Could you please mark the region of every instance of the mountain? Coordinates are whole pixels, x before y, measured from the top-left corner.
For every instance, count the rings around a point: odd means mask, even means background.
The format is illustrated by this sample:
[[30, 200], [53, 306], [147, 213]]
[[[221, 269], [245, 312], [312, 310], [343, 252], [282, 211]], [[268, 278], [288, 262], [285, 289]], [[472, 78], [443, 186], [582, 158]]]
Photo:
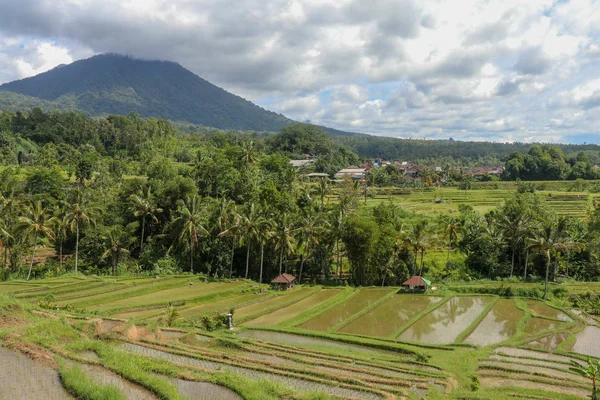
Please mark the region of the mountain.
[[47, 72], [28, 78], [0, 85], [0, 109], [21, 110], [39, 107], [43, 109], [78, 110], [92, 116], [136, 112], [145, 117], [157, 117], [216, 128], [263, 131], [279, 131], [282, 127], [296, 123], [282, 115], [266, 110], [199, 77], [176, 63], [164, 61], [148, 61], [115, 54], [104, 54], [57, 67]]

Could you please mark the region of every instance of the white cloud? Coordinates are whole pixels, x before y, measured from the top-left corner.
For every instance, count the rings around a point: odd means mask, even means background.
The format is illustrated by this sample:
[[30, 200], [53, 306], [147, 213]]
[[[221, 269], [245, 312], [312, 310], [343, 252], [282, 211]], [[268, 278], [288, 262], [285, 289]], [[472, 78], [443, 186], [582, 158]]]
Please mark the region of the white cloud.
[[21, 0], [17, 7], [14, 0], [0, 0], [0, 83], [45, 71], [57, 65], [96, 53], [113, 52], [177, 61], [205, 79], [290, 117], [345, 129], [395, 136], [504, 140], [555, 140], [583, 133], [598, 133], [598, 93], [600, 50], [600, 3], [595, 0], [517, 0], [505, 1], [461, 0], [458, 7], [456, 0], [269, 0], [239, 0], [235, 5], [217, 0]]

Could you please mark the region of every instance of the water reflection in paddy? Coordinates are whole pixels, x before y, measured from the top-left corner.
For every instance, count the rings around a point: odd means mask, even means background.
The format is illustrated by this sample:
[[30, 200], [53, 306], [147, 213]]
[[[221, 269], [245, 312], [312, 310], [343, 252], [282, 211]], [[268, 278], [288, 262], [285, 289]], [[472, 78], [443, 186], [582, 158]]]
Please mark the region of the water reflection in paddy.
[[492, 299], [489, 297], [454, 297], [418, 321], [400, 335], [397, 339], [432, 344], [446, 344], [453, 343], [461, 332], [473, 322], [481, 313]]

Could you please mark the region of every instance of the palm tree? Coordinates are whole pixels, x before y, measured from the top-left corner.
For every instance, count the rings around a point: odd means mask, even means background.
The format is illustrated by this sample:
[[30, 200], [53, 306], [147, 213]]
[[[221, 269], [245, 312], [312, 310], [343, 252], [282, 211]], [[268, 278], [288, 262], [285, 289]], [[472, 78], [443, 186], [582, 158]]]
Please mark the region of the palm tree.
[[321, 204], [321, 209], [323, 209], [324, 205], [324, 200], [327, 195], [329, 192], [329, 182], [328, 178], [323, 178], [318, 181], [317, 185], [314, 190], [315, 190], [315, 193], [319, 196]]
[[54, 227], [56, 238], [59, 242], [59, 258], [60, 272], [63, 268], [63, 248], [64, 240], [67, 238], [69, 225], [66, 216], [67, 213], [65, 207], [56, 207], [54, 211]]
[[550, 267], [552, 259], [552, 253], [556, 251], [566, 251], [573, 248], [583, 248], [582, 244], [574, 242], [565, 234], [566, 230], [564, 226], [567, 220], [564, 217], [557, 220], [552, 219], [544, 222], [535, 233], [533, 238], [529, 242], [528, 248], [538, 252], [544, 254], [546, 261], [545, 286], [544, 291], [544, 299], [547, 297], [547, 293]]
[[34, 203], [32, 202], [26, 205], [24, 209], [23, 216], [19, 217], [18, 224], [15, 231], [24, 235], [24, 236], [33, 238], [34, 245], [27, 279], [28, 281], [30, 278], [39, 238], [43, 238], [54, 239], [55, 235], [52, 228], [53, 221], [49, 211], [46, 207], [45, 208], [40, 200]]
[[414, 253], [415, 257], [413, 275], [416, 275], [417, 267], [418, 253], [421, 252], [421, 263], [419, 275], [421, 275], [423, 269], [424, 263], [424, 254], [426, 249], [429, 244], [430, 238], [430, 233], [428, 229], [428, 222], [425, 220], [421, 220], [412, 226], [412, 228], [408, 234], [405, 237], [407, 247], [411, 248]]
[[132, 205], [133, 212], [135, 217], [142, 217], [142, 225], [140, 247], [140, 254], [143, 250], [146, 219], [149, 218], [156, 223], [158, 223], [158, 219], [155, 215], [162, 213], [163, 209], [156, 206], [150, 185], [148, 187], [136, 194], [131, 195], [130, 198]]
[[95, 219], [100, 212], [100, 209], [93, 205], [89, 198], [81, 191], [76, 191], [72, 201], [65, 203], [66, 211], [65, 217], [70, 230], [76, 234], [75, 255], [75, 274], [78, 270], [78, 259], [79, 251], [80, 231], [83, 226], [88, 225], [95, 225]]
[[257, 150], [254, 141], [250, 140], [244, 140], [241, 144], [241, 152], [240, 159], [245, 168], [248, 168], [252, 164], [256, 162], [258, 158], [257, 154]]
[[452, 248], [452, 244], [458, 240], [458, 234], [461, 227], [460, 221], [453, 218], [447, 223], [445, 232], [448, 239], [448, 243], [447, 262], [449, 261], [450, 257], [450, 253]]
[[306, 259], [310, 256], [311, 252], [318, 243], [319, 241], [319, 234], [321, 233], [324, 222], [322, 214], [309, 211], [306, 211], [298, 223], [298, 226], [295, 230], [297, 247], [300, 253], [301, 259], [298, 282], [301, 282], [302, 278], [303, 266]]
[[232, 275], [236, 241], [237, 241], [237, 236], [240, 226], [240, 216], [237, 211], [237, 207], [235, 202], [222, 198], [219, 204], [219, 214], [217, 218], [217, 227], [219, 231], [218, 237], [231, 236], [232, 238], [232, 242], [229, 279]]
[[247, 247], [246, 262], [245, 279], [248, 279], [249, 267], [250, 249], [253, 241], [259, 236], [261, 227], [263, 223], [263, 217], [260, 209], [252, 203], [241, 216], [239, 232], [241, 236], [241, 240], [245, 243]]
[[[0, 280], [4, 278], [5, 269], [7, 268], [7, 254], [6, 252], [8, 247], [8, 243], [7, 242], [12, 239], [12, 235], [9, 234], [4, 228], [0, 227], [0, 249], [4, 249], [5, 250], [5, 254], [2, 266], [2, 273], [0, 276]], [[1, 221], [0, 221], [1, 224], [3, 222]]]
[[185, 243], [189, 245], [190, 251], [189, 255], [190, 261], [190, 272], [193, 273], [194, 250], [198, 247], [200, 235], [208, 235], [208, 231], [205, 225], [205, 209], [202, 203], [202, 199], [196, 195], [184, 201], [180, 200], [178, 202], [177, 216], [173, 221], [172, 225], [173, 231], [180, 243]]
[[122, 225], [116, 225], [111, 227], [107, 230], [104, 238], [105, 244], [105, 250], [101, 257], [104, 258], [110, 257], [112, 270], [112, 274], [116, 276], [116, 269], [122, 256], [128, 254], [130, 250], [127, 250], [128, 243], [128, 239], [123, 231]]
[[[290, 216], [287, 212], [284, 212], [279, 215], [279, 218], [276, 223], [275, 230], [275, 235], [277, 236], [277, 240], [275, 248], [280, 251], [279, 264], [279, 274], [282, 274], [283, 259], [289, 255], [294, 247], [294, 243], [295, 241], [293, 236], [291, 233], [291, 228], [292, 224]], [[285, 271], [287, 274], [287, 264]]]
[[520, 244], [524, 241], [529, 223], [529, 217], [522, 209], [517, 212], [502, 216], [499, 222], [499, 226], [503, 231], [505, 236], [508, 240], [512, 255], [511, 260], [511, 266], [510, 277], [512, 277], [514, 272], [515, 258], [516, 251]]
[[264, 258], [264, 245], [274, 238], [273, 224], [270, 219], [263, 216], [260, 219], [259, 224], [259, 228], [257, 238], [260, 244], [260, 254], [261, 252], [260, 260], [260, 264], [259, 283], [262, 283], [263, 272]]

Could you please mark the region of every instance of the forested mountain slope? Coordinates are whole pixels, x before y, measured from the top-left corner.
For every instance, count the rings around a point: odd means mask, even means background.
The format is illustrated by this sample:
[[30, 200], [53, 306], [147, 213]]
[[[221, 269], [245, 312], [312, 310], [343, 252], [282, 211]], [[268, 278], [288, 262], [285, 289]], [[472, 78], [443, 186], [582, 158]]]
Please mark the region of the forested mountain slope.
[[238, 96], [232, 94], [195, 75], [178, 64], [164, 61], [149, 61], [111, 54], [105, 54], [72, 63], [33, 77], [4, 84], [0, 88], [0, 109], [19, 110], [38, 106], [44, 109], [80, 110], [92, 116], [111, 114], [125, 115], [134, 112], [146, 117], [157, 117], [224, 129], [267, 131], [276, 131], [294, 122], [281, 115], [264, 109]]

